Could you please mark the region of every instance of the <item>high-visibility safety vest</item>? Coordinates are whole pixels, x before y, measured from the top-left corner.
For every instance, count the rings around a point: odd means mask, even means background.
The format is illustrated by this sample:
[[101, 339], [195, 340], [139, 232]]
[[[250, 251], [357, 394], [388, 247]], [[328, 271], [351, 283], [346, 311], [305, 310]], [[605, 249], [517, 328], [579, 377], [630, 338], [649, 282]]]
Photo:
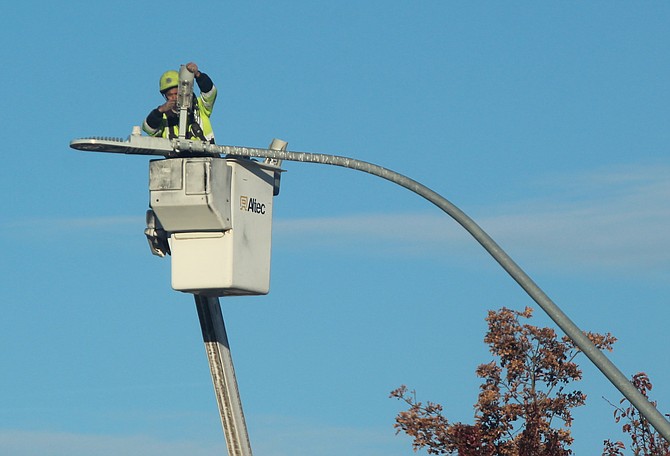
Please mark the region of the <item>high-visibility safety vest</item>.
[[[196, 98], [196, 102], [192, 113], [190, 113], [188, 121], [188, 131], [186, 134], [186, 139], [198, 139], [209, 142], [214, 143], [214, 133], [211, 124], [210, 118], [217, 95], [217, 90], [215, 85], [209, 92], [202, 93]], [[155, 129], [148, 125], [146, 119], [143, 123], [142, 129], [150, 136], [168, 138], [172, 139], [178, 137], [179, 133], [179, 115], [168, 116], [163, 112], [161, 124]]]

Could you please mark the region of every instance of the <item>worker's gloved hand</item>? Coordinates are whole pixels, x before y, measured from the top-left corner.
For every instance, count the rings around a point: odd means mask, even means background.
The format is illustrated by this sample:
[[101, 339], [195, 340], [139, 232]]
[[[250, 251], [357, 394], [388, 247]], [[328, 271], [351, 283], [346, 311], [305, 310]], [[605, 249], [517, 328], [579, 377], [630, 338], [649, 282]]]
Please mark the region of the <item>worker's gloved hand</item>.
[[187, 70], [194, 74], [196, 78], [197, 77], [201, 74], [200, 73], [197, 64], [193, 62], [189, 62], [186, 66]]
[[177, 113], [177, 111], [176, 100], [168, 100], [167, 102], [162, 105], [158, 107], [158, 111], [162, 113]]

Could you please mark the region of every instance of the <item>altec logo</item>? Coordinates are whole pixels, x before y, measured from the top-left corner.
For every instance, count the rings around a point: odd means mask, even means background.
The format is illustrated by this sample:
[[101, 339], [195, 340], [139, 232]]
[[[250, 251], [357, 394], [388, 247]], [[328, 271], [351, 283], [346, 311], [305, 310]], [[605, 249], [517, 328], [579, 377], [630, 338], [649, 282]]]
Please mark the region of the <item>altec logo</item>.
[[261, 203], [256, 200], [256, 198], [251, 198], [247, 196], [240, 196], [240, 210], [265, 215], [266, 211], [266, 207], [265, 203]]

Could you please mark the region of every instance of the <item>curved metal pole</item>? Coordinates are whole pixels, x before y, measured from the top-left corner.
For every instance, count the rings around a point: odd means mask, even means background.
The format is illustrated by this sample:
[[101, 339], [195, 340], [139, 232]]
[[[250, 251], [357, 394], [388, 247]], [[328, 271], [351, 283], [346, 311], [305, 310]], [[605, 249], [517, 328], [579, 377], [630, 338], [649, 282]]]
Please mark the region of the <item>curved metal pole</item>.
[[[591, 341], [579, 328], [533, 281], [486, 232], [461, 210], [440, 195], [423, 185], [405, 176], [380, 166], [350, 158], [332, 155], [230, 146], [220, 146], [206, 145], [201, 152], [215, 152], [236, 156], [269, 158], [292, 161], [317, 163], [344, 167], [372, 174], [402, 186], [421, 196], [440, 208], [470, 233], [503, 268], [550, 317], [607, 378], [637, 409], [667, 441], [670, 441], [670, 423], [634, 386], [614, 364]], [[188, 145], [175, 139], [173, 146], [177, 151], [186, 150], [197, 153], [191, 141]]]

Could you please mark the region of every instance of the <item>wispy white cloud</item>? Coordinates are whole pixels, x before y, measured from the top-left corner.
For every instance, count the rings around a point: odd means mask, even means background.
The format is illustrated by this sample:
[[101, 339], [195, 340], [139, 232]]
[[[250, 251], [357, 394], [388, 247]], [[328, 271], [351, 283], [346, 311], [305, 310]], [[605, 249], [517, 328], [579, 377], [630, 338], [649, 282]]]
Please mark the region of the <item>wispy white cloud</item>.
[[[364, 454], [368, 456], [389, 456], [405, 454], [409, 444], [394, 433], [392, 426], [380, 429], [325, 425], [289, 417], [261, 417], [256, 424], [251, 439], [252, 448], [255, 454], [266, 456], [339, 456], [347, 454]], [[210, 456], [216, 454], [226, 454], [223, 434], [218, 441], [164, 439], [140, 435], [103, 435], [21, 430], [0, 430], [0, 454], [16, 456], [115, 456], [119, 455], [156, 456]]]
[[70, 433], [15, 430], [0, 430], [0, 454], [16, 456], [88, 456], [92, 455], [101, 456], [133, 455], [144, 456], [181, 456], [185, 455], [200, 456], [219, 454], [225, 454], [225, 444], [210, 444], [200, 441], [167, 441], [145, 436], [109, 435], [91, 435]]
[[[470, 215], [512, 256], [520, 255], [529, 260], [550, 267], [582, 267], [608, 269], [661, 269], [670, 265], [670, 234], [666, 228], [670, 225], [670, 167], [636, 167], [608, 169], [571, 176], [562, 176], [540, 182], [533, 188], [543, 195], [492, 207], [483, 206], [474, 209]], [[463, 230], [442, 213], [426, 214], [368, 214], [331, 218], [279, 220], [275, 223], [277, 237], [290, 239], [299, 238], [302, 246], [319, 244], [387, 249], [391, 248], [396, 252], [441, 255], [458, 253], [466, 243], [474, 242]]]
[[270, 456], [332, 456], [351, 455], [384, 456], [403, 455], [407, 453], [406, 449], [410, 447], [408, 440], [402, 440], [404, 436], [397, 436], [391, 425], [382, 429], [362, 427], [328, 425], [290, 417], [267, 417], [261, 417], [252, 440], [252, 447], [255, 454]]
[[[670, 166], [632, 166], [602, 169], [575, 175], [554, 176], [530, 185], [527, 198], [493, 206], [484, 205], [473, 208], [464, 208], [515, 260], [519, 255], [527, 262], [552, 268], [587, 268], [613, 271], [618, 269], [656, 271], [669, 269], [670, 263], [670, 233], [666, 228], [670, 223]], [[275, 240], [278, 246], [335, 248], [341, 251], [355, 248], [358, 252], [398, 256], [440, 256], [471, 255], [471, 250], [466, 250], [475, 243], [465, 231], [439, 210], [429, 213], [360, 214], [334, 217], [283, 219], [278, 216], [274, 222]], [[48, 227], [52, 230], [83, 232], [116, 229], [125, 225], [144, 227], [144, 220], [139, 216], [112, 216], [8, 221], [0, 222], [0, 230], [28, 233]]]
[[137, 225], [141, 226], [145, 223], [142, 217], [134, 216], [99, 216], [97, 217], [50, 218], [24, 218], [0, 222], [0, 229], [5, 230], [18, 229], [30, 231], [35, 230], [43, 231], [47, 229], [51, 231], [56, 230], [83, 230], [113, 228], [130, 225]]
[[629, 269], [640, 268], [648, 269], [665, 268], [670, 264], [670, 234], [666, 228], [670, 225], [670, 167], [636, 167], [629, 169], [610, 169], [568, 177], [552, 182], [554, 191], [544, 198], [499, 208], [494, 216], [484, 218], [481, 223], [506, 246], [545, 264], [559, 263], [563, 265]]

